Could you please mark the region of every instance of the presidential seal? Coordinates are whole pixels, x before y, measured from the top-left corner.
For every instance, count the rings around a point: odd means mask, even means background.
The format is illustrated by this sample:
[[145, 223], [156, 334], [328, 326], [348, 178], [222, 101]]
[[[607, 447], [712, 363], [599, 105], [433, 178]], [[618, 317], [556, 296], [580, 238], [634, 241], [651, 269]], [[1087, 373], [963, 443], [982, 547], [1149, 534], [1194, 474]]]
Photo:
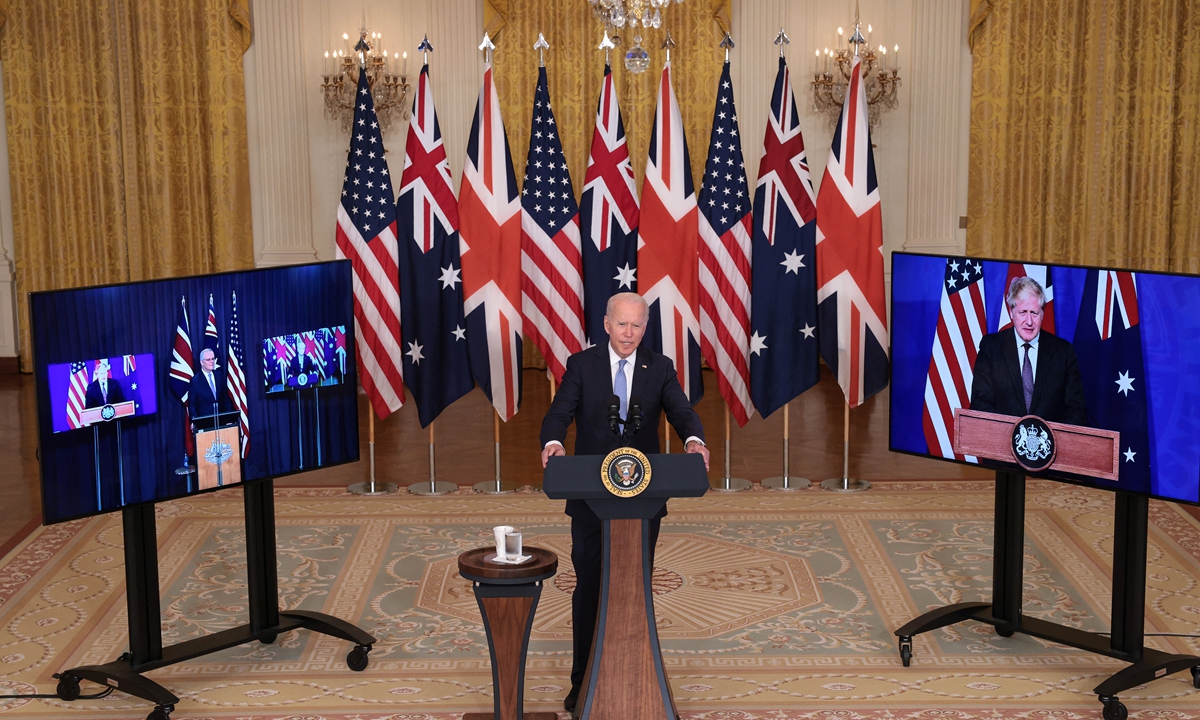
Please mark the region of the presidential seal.
[[613, 451], [606, 456], [601, 466], [601, 478], [604, 485], [613, 495], [620, 497], [633, 497], [644, 491], [648, 486], [651, 479], [651, 465], [645, 454], [633, 448], [623, 447]]
[[1035, 416], [1026, 416], [1014, 424], [1012, 431], [1011, 450], [1018, 464], [1023, 468], [1032, 472], [1039, 472], [1048, 468], [1054, 461], [1057, 449], [1053, 431], [1043, 420]]

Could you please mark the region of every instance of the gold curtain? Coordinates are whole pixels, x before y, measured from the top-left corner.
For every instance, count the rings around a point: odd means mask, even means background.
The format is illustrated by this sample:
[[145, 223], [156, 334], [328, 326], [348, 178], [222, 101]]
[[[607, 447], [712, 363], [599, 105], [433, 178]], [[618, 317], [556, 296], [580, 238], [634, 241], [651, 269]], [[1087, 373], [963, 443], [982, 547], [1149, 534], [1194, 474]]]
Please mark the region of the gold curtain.
[[2, 60], [12, 193], [21, 368], [31, 370], [26, 292], [246, 268], [253, 265], [248, 156], [242, 56], [251, 41], [248, 0], [202, 0], [181, 3], [170, 0], [99, 0], [89, 3], [65, 3], [54, 0], [23, 0], [0, 5], [0, 56]]
[[973, 0], [970, 36], [974, 58], [970, 132], [968, 252], [981, 256], [1200, 273], [1200, 160], [1197, 121], [1200, 116], [1200, 13], [1192, 0]]
[[[550, 95], [576, 197], [581, 196], [604, 68], [604, 52], [598, 49], [605, 30], [585, 0], [484, 0], [484, 24], [495, 40], [495, 79], [517, 178], [520, 183], [528, 150], [533, 96], [538, 74], [538, 53], [532, 49], [540, 32], [551, 47], [545, 54]], [[688, 0], [665, 9], [663, 28], [622, 29], [622, 45], [612, 52], [613, 75], [626, 130], [628, 147], [639, 193], [644, 173], [658, 86], [665, 55], [660, 46], [669, 27], [677, 45], [671, 52], [674, 85], [684, 124], [696, 189], [702, 174], [724, 53], [718, 46], [729, 25], [730, 0]], [[648, 71], [636, 75], [627, 71], [622, 61], [636, 34], [642, 34], [642, 46], [650, 53], [651, 63]], [[526, 366], [546, 367], [531, 342], [524, 342]]]

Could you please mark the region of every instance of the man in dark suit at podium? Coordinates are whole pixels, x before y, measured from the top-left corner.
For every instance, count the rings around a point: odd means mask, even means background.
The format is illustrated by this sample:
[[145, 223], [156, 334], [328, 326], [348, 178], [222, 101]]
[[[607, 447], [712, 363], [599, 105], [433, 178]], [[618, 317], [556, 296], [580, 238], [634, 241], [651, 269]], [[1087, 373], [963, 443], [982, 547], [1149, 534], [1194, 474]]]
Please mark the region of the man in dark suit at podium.
[[984, 336], [981, 340], [973, 372], [970, 409], [1016, 416], [1035, 415], [1047, 421], [1079, 425], [1086, 424], [1086, 409], [1081, 375], [1073, 347], [1069, 342], [1041, 329], [1044, 314], [1045, 292], [1035, 279], [1022, 277], [1013, 280], [1006, 294], [1006, 302], [1014, 327]]
[[107, 361], [100, 361], [95, 368], [94, 379], [89, 384], [86, 391], [85, 402], [85, 408], [96, 408], [125, 401], [123, 389], [119, 382], [109, 376], [110, 372], [110, 367]]
[[200, 372], [196, 373], [192, 381], [189, 397], [193, 418], [208, 416], [229, 410], [227, 396], [217, 375], [216, 354], [212, 348], [206, 348], [199, 353]]
[[[543, 421], [540, 434], [543, 467], [552, 456], [565, 454], [563, 443], [572, 420], [576, 426], [575, 455], [604, 455], [625, 444], [648, 454], [660, 453], [658, 430], [660, 417], [665, 411], [668, 421], [685, 441], [685, 452], [702, 454], [707, 468], [710, 454], [704, 444], [702, 424], [680, 386], [672, 360], [640, 346], [650, 313], [645, 299], [635, 293], [620, 293], [609, 298], [603, 323], [610, 341], [569, 356], [562, 382]], [[571, 688], [563, 704], [568, 711], [574, 711], [590, 655], [598, 609], [602, 571], [602, 524], [584, 500], [567, 500], [565, 513], [571, 517], [572, 557], [577, 583], [572, 597], [573, 653]], [[621, 419], [627, 418], [631, 403], [640, 406], [643, 419], [639, 429], [627, 443], [611, 431], [609, 423], [609, 400], [615, 394], [618, 398]], [[650, 521], [651, 563], [662, 517], [666, 509]]]

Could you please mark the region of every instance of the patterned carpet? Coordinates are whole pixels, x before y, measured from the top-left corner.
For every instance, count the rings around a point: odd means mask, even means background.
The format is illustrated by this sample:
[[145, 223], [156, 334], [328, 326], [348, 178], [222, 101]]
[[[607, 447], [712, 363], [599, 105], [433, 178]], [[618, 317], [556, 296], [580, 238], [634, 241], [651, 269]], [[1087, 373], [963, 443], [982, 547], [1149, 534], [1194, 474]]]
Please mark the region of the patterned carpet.
[[[901, 667], [892, 631], [923, 610], [962, 600], [987, 600], [990, 582], [992, 484], [988, 482], [881, 482], [864, 494], [750, 492], [673, 502], [663, 529], [654, 579], [664, 657], [678, 705], [686, 720], [755, 720], [925, 718], [1100, 718], [1092, 686], [1124, 665], [1117, 661], [1025, 637], [1000, 638], [987, 627], [969, 622], [917, 637], [912, 667]], [[276, 495], [282, 606], [328, 612], [356, 622], [378, 638], [367, 671], [353, 674], [344, 666], [348, 643], [303, 631], [283, 634], [274, 645], [245, 645], [150, 673], [182, 698], [172, 717], [259, 720], [444, 720], [491, 708], [490, 672], [485, 638], [470, 587], [455, 574], [457, 554], [490, 542], [492, 524], [514, 524], [531, 543], [557, 551], [561, 570], [544, 591], [529, 651], [526, 710], [560, 710], [570, 665], [569, 592], [573, 586], [567, 521], [559, 503], [531, 491], [505, 496], [355, 498], [337, 489], [278, 489]], [[40, 528], [0, 562], [0, 693], [54, 692], [52, 673], [77, 665], [109, 662], [125, 650], [127, 637], [119, 515]], [[1025, 613], [1092, 631], [1106, 630], [1110, 601], [1112, 495], [1041, 481], [1028, 487]], [[169, 644], [245, 622], [245, 582], [241, 495], [236, 490], [158, 506], [164, 640]], [[1200, 523], [1174, 505], [1152, 501], [1147, 598], [1147, 632], [1200, 633]], [[0, 700], [4, 718], [142, 718], [152, 706], [116, 692], [102, 701]], [[1184, 673], [1121, 695], [1134, 718], [1200, 718], [1200, 696]], [[1151, 638], [1153, 648], [1200, 654], [1197, 639]]]

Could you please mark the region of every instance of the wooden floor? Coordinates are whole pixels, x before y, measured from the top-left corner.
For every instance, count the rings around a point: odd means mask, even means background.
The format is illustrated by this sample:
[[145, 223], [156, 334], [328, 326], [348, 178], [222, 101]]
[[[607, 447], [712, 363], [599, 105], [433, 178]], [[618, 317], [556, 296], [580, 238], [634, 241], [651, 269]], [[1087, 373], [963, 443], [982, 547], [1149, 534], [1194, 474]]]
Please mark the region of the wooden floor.
[[[40, 515], [40, 500], [34, 383], [31, 375], [0, 375], [0, 438], [0, 467], [8, 468], [0, 488], [0, 547]], [[844, 397], [832, 376], [825, 370], [820, 383], [790, 404], [791, 474], [818, 480], [842, 475]], [[852, 476], [872, 480], [907, 478], [986, 478], [991, 473], [960, 465], [893, 453], [888, 450], [889, 392], [885, 390], [851, 412], [849, 471]], [[437, 478], [466, 486], [494, 478], [493, 414], [482, 391], [475, 390], [446, 411], [435, 423]], [[519, 414], [500, 428], [503, 479], [540, 486], [541, 470], [537, 438], [541, 420], [550, 402], [549, 387], [544, 371], [525, 370], [523, 403]], [[376, 481], [406, 485], [428, 481], [428, 431], [420, 428], [414, 404], [375, 426]], [[767, 419], [753, 417], [743, 429], [731, 424], [731, 476], [757, 481], [781, 474], [783, 418], [782, 409]], [[367, 403], [360, 394], [361, 462], [289, 476], [278, 480], [278, 484], [343, 486], [369, 479]], [[724, 464], [724, 404], [718, 393], [713, 372], [705, 370], [706, 397], [697, 405], [712, 453], [712, 477], [721, 478]], [[672, 450], [679, 451], [682, 443], [673, 435]]]

